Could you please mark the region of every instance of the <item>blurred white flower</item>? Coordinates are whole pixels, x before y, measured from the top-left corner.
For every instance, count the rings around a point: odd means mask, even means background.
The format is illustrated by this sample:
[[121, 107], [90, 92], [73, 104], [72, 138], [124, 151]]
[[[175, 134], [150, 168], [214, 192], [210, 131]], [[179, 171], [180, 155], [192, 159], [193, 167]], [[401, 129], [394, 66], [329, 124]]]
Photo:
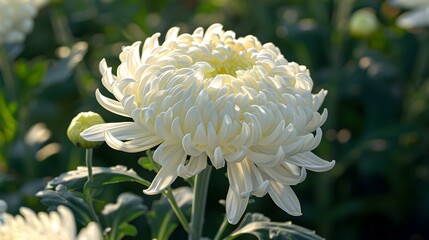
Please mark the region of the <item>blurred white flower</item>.
[[412, 9], [409, 11], [404, 13], [398, 17], [397, 22], [398, 26], [408, 29], [429, 26], [429, 0], [390, 0], [390, 3], [397, 6]]
[[4, 216], [6, 212], [7, 208], [7, 205], [5, 201], [0, 199], [0, 225], [4, 223]]
[[38, 9], [48, 2], [48, 0], [0, 0], [0, 44], [7, 43], [17, 43], [21, 42], [25, 39], [25, 35], [30, 32], [33, 28], [33, 18], [37, 15]]
[[169, 30], [162, 45], [158, 41], [160, 34], [156, 34], [146, 40], [141, 51], [141, 43], [137, 42], [124, 48], [119, 57], [121, 62], [115, 76], [103, 58], [100, 64], [100, 71], [103, 75], [102, 82], [106, 89], [114, 95], [116, 100], [105, 97], [97, 89], [96, 98], [103, 107], [116, 114], [132, 118], [131, 122], [107, 123], [94, 126], [81, 133], [82, 137], [90, 141], [106, 141], [110, 147], [127, 152], [139, 152], [158, 146], [154, 153], [154, 160], [162, 166], [145, 194], [156, 194], [166, 189], [178, 176], [186, 178], [196, 175], [210, 164], [217, 169], [226, 166], [230, 185], [226, 200], [226, 210], [230, 223], [236, 224], [244, 212], [250, 195], [261, 197], [268, 193], [276, 204], [289, 214], [300, 215], [300, 204], [290, 186], [305, 180], [306, 170], [327, 171], [336, 163], [323, 160], [311, 152], [319, 144], [322, 134], [320, 127], [327, 119], [327, 110], [317, 113], [328, 91], [322, 90], [316, 94], [311, 93], [313, 82], [306, 67], [286, 60], [275, 45], [269, 43], [262, 45], [254, 35], [236, 39], [234, 32], [222, 30], [222, 25], [214, 24], [205, 31], [201, 28], [196, 29], [193, 34], [178, 34], [180, 28], [174, 27]]
[[13, 216], [6, 214], [4, 217], [4, 223], [0, 223], [0, 239], [5, 240], [60, 240], [101, 240], [102, 236], [97, 224], [91, 222], [86, 228], [82, 229], [78, 236], [76, 236], [76, 228], [74, 216], [69, 209], [63, 206], [59, 206], [57, 212], [54, 211], [49, 213], [41, 212], [37, 214], [30, 209], [23, 207], [20, 210], [21, 215]]

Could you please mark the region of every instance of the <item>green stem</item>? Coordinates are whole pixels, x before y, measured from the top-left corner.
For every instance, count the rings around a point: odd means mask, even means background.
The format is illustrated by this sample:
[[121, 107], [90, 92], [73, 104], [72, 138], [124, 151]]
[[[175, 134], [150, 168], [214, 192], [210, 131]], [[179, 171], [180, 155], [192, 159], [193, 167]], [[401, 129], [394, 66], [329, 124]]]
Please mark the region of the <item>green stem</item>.
[[429, 46], [428, 42], [429, 34], [425, 32], [423, 32], [417, 37], [419, 37], [420, 45], [419, 51], [417, 57], [416, 65], [413, 72], [412, 71], [412, 76], [414, 80], [415, 84], [415, 88], [417, 88], [421, 87], [421, 85], [423, 78], [424, 70], [425, 70], [427, 66], [427, 62], [429, 54]]
[[100, 224], [100, 222], [96, 213], [93, 206], [92, 191], [93, 178], [92, 169], [92, 161], [93, 149], [86, 149], [86, 164], [88, 172], [88, 175], [87, 180], [84, 186], [84, 196], [88, 206], [90, 213], [92, 217], [96, 222]]
[[191, 230], [188, 239], [191, 240], [197, 240], [201, 239], [203, 227], [204, 220], [204, 216], [206, 204], [209, 180], [210, 179], [211, 167], [208, 167], [200, 173], [195, 177], [195, 181], [193, 201], [192, 207], [191, 226]]
[[[162, 193], [167, 199], [172, 209], [185, 231], [189, 233], [190, 231], [190, 227], [188, 222], [184, 214], [181, 210], [176, 201], [172, 193], [172, 188], [170, 187]], [[158, 172], [159, 170], [158, 166], [156, 164], [153, 159], [153, 155], [152, 151], [148, 150], [147, 149], [146, 154], [147, 156], [152, 163], [154, 167], [155, 172]], [[147, 188], [150, 184], [150, 183], [146, 186]]]
[[8, 56], [4, 47], [0, 45], [0, 66], [4, 82], [4, 86], [6, 90], [5, 93], [7, 96], [8, 101], [17, 101], [17, 96], [15, 83], [14, 76], [11, 64]]
[[93, 182], [92, 165], [92, 160], [93, 150], [91, 147], [90, 149], [86, 149], [86, 165], [88, 170], [88, 174], [87, 181], [91, 183]]
[[226, 215], [225, 216], [221, 225], [219, 229], [214, 238], [214, 240], [220, 240], [222, 236], [222, 235], [226, 229], [228, 225], [228, 221]]
[[179, 221], [184, 229], [189, 233], [190, 229], [190, 228], [189, 224], [185, 216], [178, 205], [172, 193], [172, 189], [170, 188], [164, 192], [165, 196], [170, 204], [173, 210], [173, 211], [179, 220]]

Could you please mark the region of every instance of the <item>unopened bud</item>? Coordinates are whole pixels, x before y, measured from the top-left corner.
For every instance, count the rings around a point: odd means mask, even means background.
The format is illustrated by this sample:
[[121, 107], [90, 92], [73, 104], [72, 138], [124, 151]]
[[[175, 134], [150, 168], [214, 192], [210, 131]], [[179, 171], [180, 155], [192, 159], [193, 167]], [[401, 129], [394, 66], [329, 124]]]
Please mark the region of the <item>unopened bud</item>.
[[101, 144], [101, 142], [91, 142], [84, 139], [79, 134], [90, 127], [95, 125], [104, 123], [103, 118], [99, 114], [89, 111], [91, 112], [80, 112], [77, 116], [73, 118], [67, 130], [67, 135], [71, 142], [77, 146], [81, 147], [86, 149], [93, 148]]
[[379, 22], [377, 18], [374, 13], [374, 10], [370, 8], [362, 8], [364, 9], [360, 9], [353, 13], [350, 19], [349, 26], [349, 30], [350, 34], [354, 37], [363, 38], [365, 38], [369, 36], [374, 33], [377, 29], [379, 24]]

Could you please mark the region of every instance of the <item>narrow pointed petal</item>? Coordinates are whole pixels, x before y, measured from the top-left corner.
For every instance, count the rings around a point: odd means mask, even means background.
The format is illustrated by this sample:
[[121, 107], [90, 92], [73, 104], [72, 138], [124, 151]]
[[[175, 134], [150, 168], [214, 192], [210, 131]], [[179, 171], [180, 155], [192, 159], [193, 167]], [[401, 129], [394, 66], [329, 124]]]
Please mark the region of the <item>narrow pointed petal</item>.
[[247, 153], [247, 149], [246, 147], [242, 147], [241, 149], [235, 152], [227, 154], [224, 154], [224, 157], [227, 162], [232, 162], [230, 163], [238, 162], [242, 161], [246, 155]]
[[185, 178], [185, 179], [196, 175], [206, 168], [207, 166], [207, 155], [204, 153], [198, 156], [191, 156], [188, 163], [187, 164], [181, 163], [178, 167], [177, 172], [180, 177]]
[[184, 150], [186, 153], [187, 154], [191, 156], [198, 156], [202, 153], [199, 149], [195, 147], [191, 139], [191, 134], [189, 133], [185, 135], [182, 140], [182, 146]]
[[[165, 163], [155, 177], [152, 182], [148, 189], [143, 191], [145, 194], [152, 195], [160, 193], [170, 186], [173, 181], [177, 178], [177, 170], [178, 166], [186, 160], [186, 153], [182, 150], [180, 145], [169, 146], [175, 150], [173, 151], [165, 151], [170, 154], [163, 154], [156, 156], [160, 158], [165, 158], [161, 161]], [[154, 154], [154, 160], [158, 162], [161, 160], [156, 159]]]
[[219, 169], [225, 166], [225, 162], [222, 151], [220, 147], [217, 147], [212, 154], [209, 152], [210, 155], [209, 156], [213, 166], [217, 169]]
[[252, 191], [252, 185], [251, 174], [250, 170], [245, 162], [240, 162], [236, 163], [227, 163], [227, 172], [228, 178], [230, 185], [230, 189], [232, 190], [241, 197], [247, 197], [249, 196], [251, 191]]
[[234, 225], [238, 223], [244, 213], [248, 203], [249, 198], [247, 197], [242, 198], [240, 197], [230, 188], [228, 191], [226, 201], [226, 210], [227, 218], [229, 223]]
[[335, 161], [334, 160], [330, 162], [327, 161], [322, 159], [311, 152], [307, 152], [303, 153], [297, 154], [294, 156], [288, 157], [286, 161], [287, 162], [307, 169], [312, 171], [319, 172], [327, 171], [334, 167], [335, 163]]
[[283, 210], [291, 215], [295, 216], [299, 216], [302, 215], [299, 201], [293, 190], [292, 190], [290, 186], [279, 183], [280, 182], [271, 181], [270, 184], [270, 188], [268, 192], [270, 196], [277, 206], [281, 208]]
[[142, 138], [138, 138], [128, 141], [124, 142], [115, 137], [111, 132], [107, 131], [105, 131], [105, 140], [108, 145], [113, 149], [131, 153], [141, 152], [149, 149], [161, 143], [163, 141], [155, 136], [151, 136]]
[[154, 136], [154, 134], [149, 131], [145, 128], [133, 122], [120, 122], [116, 123], [109, 123], [99, 124], [91, 127], [87, 129], [81, 133], [82, 138], [88, 141], [105, 141], [105, 131], [109, 131], [114, 137], [120, 140], [127, 140], [145, 137]]
[[117, 101], [111, 100], [113, 99], [108, 98], [101, 94], [99, 90], [97, 88], [96, 93], [96, 98], [98, 102], [102, 107], [111, 112], [117, 114], [121, 116], [129, 117], [130, 116], [126, 113], [125, 112], [123, 107], [121, 103]]
[[253, 188], [251, 194], [258, 197], [262, 197], [265, 196], [268, 191], [269, 187], [269, 181], [264, 179], [258, 167], [253, 163], [245, 159], [244, 162], [249, 166], [251, 174], [252, 188]]
[[271, 154], [268, 154], [260, 152], [257, 149], [253, 148], [248, 149], [247, 158], [248, 159], [254, 163], [261, 166], [272, 167], [277, 165], [284, 158], [284, 154], [283, 150], [280, 146], [275, 153]]
[[267, 178], [272, 179], [283, 184], [288, 185], [295, 185], [301, 182], [301, 176], [302, 172], [300, 168], [296, 166], [295, 165], [283, 163], [279, 165], [274, 167], [260, 167], [261, 171], [262, 171], [266, 174]]

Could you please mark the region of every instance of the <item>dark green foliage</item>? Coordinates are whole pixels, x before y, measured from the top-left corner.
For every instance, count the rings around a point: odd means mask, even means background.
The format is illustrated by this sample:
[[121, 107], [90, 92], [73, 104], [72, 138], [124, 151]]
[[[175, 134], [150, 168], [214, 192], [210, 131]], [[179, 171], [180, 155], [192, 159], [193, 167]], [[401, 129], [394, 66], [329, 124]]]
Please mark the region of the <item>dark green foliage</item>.
[[104, 217], [105, 223], [108, 228], [113, 229], [107, 234], [109, 235], [108, 239], [114, 240], [122, 238], [127, 235], [133, 236], [137, 235], [137, 229], [133, 225], [128, 224], [133, 220], [143, 214], [148, 209], [143, 205], [141, 197], [131, 193], [123, 193], [118, 196], [117, 202], [114, 204], [106, 204], [104, 208], [101, 213]]
[[[160, 200], [153, 202], [152, 206], [151, 211], [147, 214], [148, 222], [152, 231], [152, 238], [155, 238], [159, 240], [165, 240], [170, 239], [170, 237], [173, 232], [180, 224], [177, 218], [174, 213], [171, 209], [170, 205], [166, 197], [162, 197]], [[188, 187], [181, 187], [171, 191], [180, 209], [188, 216], [190, 216], [191, 207], [192, 203], [192, 190]]]

